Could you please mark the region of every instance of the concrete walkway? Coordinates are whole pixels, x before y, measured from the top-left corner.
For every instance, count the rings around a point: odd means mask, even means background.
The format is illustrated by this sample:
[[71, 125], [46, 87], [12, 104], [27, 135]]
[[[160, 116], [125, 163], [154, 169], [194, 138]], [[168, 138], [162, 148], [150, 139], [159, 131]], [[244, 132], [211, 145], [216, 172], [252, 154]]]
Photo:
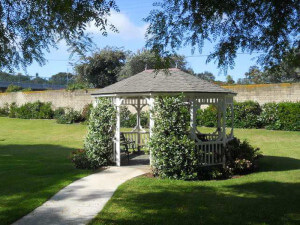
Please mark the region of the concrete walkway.
[[105, 170], [88, 176], [74, 182], [63, 189], [56, 194], [41, 206], [36, 209], [13, 224], [14, 225], [73, 225], [86, 224], [100, 212], [106, 203], [111, 197], [119, 185], [132, 178], [143, 174], [149, 172], [149, 166], [125, 166], [123, 167], [110, 167]]

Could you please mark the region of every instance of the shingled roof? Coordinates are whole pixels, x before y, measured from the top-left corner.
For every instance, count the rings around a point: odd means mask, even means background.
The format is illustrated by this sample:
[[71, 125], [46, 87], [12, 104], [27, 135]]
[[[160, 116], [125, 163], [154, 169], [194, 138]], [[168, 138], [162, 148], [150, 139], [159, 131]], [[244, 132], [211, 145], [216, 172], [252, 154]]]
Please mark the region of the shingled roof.
[[212, 83], [198, 78], [183, 71], [179, 69], [169, 69], [169, 73], [164, 72], [166, 71], [161, 70], [157, 73], [153, 70], [146, 70], [128, 78], [101, 89], [92, 95], [113, 94], [126, 94], [159, 93], [213, 93], [234, 94], [234, 92], [230, 91]]

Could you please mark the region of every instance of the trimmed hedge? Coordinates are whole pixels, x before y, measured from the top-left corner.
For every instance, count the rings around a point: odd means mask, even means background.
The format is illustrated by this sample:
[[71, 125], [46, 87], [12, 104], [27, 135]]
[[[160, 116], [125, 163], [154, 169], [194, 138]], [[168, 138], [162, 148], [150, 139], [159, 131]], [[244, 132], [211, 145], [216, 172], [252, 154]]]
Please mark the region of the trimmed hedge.
[[19, 107], [14, 103], [11, 104], [9, 108], [9, 112], [8, 116], [12, 118], [32, 119], [52, 119], [54, 114], [54, 112], [51, 107], [51, 102], [44, 103], [39, 101], [32, 103], [27, 103]]
[[[274, 130], [279, 130], [300, 131], [300, 102], [294, 103], [289, 102], [277, 103], [267, 103], [261, 106], [257, 102], [249, 101], [244, 102], [234, 102], [234, 126], [237, 128], [264, 128]], [[197, 115], [197, 121], [199, 126], [216, 127], [217, 125], [217, 111], [215, 105], [210, 105], [209, 107], [203, 110], [199, 109]], [[231, 125], [231, 120], [227, 119], [227, 126]], [[229, 117], [229, 110], [226, 115]]]

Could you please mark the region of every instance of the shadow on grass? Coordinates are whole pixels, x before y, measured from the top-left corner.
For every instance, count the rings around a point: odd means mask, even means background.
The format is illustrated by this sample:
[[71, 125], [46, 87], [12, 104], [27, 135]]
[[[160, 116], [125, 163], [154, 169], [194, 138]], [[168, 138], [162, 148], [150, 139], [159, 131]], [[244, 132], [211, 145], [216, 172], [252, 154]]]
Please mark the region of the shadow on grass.
[[34, 209], [39, 206], [62, 188], [73, 181], [82, 177], [90, 173], [89, 171], [75, 169], [69, 157], [73, 148], [68, 148], [64, 146], [43, 144], [35, 145], [2, 145], [0, 147], [0, 224], [2, 225], [11, 223], [30, 212]]
[[[296, 224], [300, 222], [299, 207], [299, 194], [300, 184], [273, 182], [260, 182], [247, 184], [227, 186], [225, 189], [201, 186], [199, 182], [188, 185], [186, 181], [167, 185], [160, 185], [140, 186], [141, 190], [132, 191], [129, 186], [125, 190], [117, 192], [105, 209], [92, 224], [147, 224], [168, 224], [172, 225], [193, 224], [252, 224]], [[144, 192], [145, 188], [148, 192]]]
[[268, 156], [268, 155], [262, 157], [259, 162], [259, 172], [276, 171], [282, 171], [295, 170], [300, 169], [300, 160], [298, 159], [288, 157], [272, 156]]

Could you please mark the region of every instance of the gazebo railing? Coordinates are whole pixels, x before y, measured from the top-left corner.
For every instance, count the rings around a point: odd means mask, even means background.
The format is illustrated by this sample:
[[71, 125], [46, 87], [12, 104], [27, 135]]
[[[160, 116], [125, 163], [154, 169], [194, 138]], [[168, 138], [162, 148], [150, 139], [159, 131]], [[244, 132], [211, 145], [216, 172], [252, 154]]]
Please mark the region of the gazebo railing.
[[131, 131], [127, 132], [122, 132], [127, 140], [132, 141], [134, 141], [137, 147], [138, 146], [142, 146], [147, 145], [145, 144], [149, 141], [150, 135], [150, 133], [148, 132], [140, 132], [140, 141], [138, 140], [138, 136], [139, 132], [135, 131]]
[[223, 149], [223, 142], [221, 141], [210, 141], [206, 142], [196, 143], [196, 151], [199, 152], [200, 161], [203, 165], [207, 165], [222, 164], [223, 162], [223, 158], [224, 154]]

